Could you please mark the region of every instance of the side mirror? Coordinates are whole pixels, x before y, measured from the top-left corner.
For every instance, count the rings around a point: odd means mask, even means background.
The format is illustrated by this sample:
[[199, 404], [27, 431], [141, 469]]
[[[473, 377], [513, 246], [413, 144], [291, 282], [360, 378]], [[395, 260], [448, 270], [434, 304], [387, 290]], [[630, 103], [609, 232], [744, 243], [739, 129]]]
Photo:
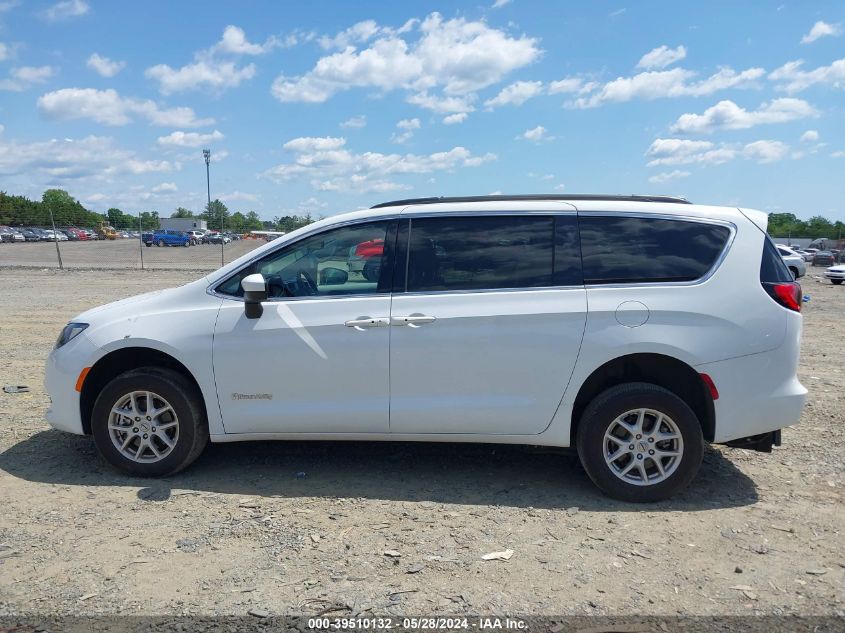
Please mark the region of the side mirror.
[[267, 300], [267, 292], [265, 279], [260, 273], [249, 275], [242, 279], [241, 284], [244, 291], [245, 314], [248, 319], [258, 319], [263, 313], [263, 307], [261, 302]]
[[321, 285], [342, 285], [348, 282], [348, 273], [341, 269], [332, 267], [328, 267], [321, 270], [319, 276]]

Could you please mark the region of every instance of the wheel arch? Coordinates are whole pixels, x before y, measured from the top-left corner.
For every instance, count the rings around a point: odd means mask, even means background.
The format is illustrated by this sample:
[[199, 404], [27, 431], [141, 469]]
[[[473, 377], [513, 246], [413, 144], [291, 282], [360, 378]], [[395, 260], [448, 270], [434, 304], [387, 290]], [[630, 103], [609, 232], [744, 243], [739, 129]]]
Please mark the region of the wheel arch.
[[108, 353], [96, 361], [86, 375], [80, 394], [80, 416], [84, 433], [91, 435], [91, 417], [97, 397], [108, 382], [115, 377], [127, 371], [144, 367], [162, 367], [177, 371], [188, 379], [199, 395], [204, 411], [207, 417], [206, 405], [202, 390], [196, 378], [186, 366], [168, 353], [149, 347], [132, 346], [117, 349]]
[[668, 355], [652, 353], [635, 353], [612, 359], [595, 369], [581, 385], [573, 405], [570, 429], [570, 446], [574, 446], [581, 417], [588, 404], [601, 392], [616, 385], [632, 382], [646, 382], [658, 385], [672, 392], [686, 402], [697, 416], [705, 439], [712, 442], [715, 437], [715, 407], [709, 389], [695, 369], [685, 362]]

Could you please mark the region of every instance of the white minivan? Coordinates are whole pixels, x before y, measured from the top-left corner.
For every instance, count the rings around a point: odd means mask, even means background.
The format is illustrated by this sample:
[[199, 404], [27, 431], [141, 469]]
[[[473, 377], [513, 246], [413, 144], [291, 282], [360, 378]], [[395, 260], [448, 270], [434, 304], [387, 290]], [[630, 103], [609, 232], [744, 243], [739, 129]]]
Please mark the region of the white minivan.
[[186, 467], [212, 442], [251, 440], [385, 440], [506, 443], [576, 448], [587, 474], [606, 494], [629, 501], [661, 500], [686, 487], [700, 467], [705, 441], [769, 451], [780, 442], [780, 429], [798, 421], [807, 393], [796, 377], [802, 322], [802, 293], [766, 232], [766, 214], [744, 209], [692, 205], [684, 199], [652, 196], [532, 195], [401, 200], [324, 219], [275, 240], [193, 283], [112, 303], [81, 314], [64, 328], [46, 366], [46, 386], [53, 403], [46, 417], [56, 429], [92, 436], [104, 459], [132, 475], [168, 476]]

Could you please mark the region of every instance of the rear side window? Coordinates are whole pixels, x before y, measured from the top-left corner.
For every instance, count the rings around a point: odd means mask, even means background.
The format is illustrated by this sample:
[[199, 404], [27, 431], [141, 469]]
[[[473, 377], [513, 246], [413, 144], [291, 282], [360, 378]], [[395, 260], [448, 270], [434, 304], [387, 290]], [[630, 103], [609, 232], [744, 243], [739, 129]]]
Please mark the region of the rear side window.
[[725, 226], [699, 222], [657, 218], [606, 216], [579, 216], [584, 282], [588, 284], [669, 282], [694, 281], [704, 276], [713, 266], [724, 249], [731, 231]]
[[767, 283], [792, 282], [793, 276], [784, 262], [780, 254], [778, 249], [767, 234], [764, 240], [764, 244], [760, 270], [760, 282]]
[[553, 286], [553, 218], [549, 216], [491, 216], [428, 218], [411, 219], [406, 287], [409, 292], [422, 291], [467, 290]]

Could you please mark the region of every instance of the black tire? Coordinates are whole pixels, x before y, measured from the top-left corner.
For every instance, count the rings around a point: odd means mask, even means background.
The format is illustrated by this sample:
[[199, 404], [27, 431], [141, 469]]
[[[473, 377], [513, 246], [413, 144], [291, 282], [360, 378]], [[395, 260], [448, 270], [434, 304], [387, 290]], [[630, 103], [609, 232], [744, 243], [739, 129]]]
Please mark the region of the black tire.
[[[120, 374], [106, 385], [98, 396], [93, 409], [91, 423], [92, 433], [97, 449], [104, 459], [117, 469], [134, 476], [149, 477], [162, 477], [174, 474], [190, 465], [202, 452], [209, 440], [208, 426], [201, 398], [194, 385], [181, 373], [168, 369], [156, 367], [143, 367]], [[136, 462], [123, 455], [113, 443], [109, 434], [108, 426], [111, 409], [122, 396], [131, 392], [148, 390], [158, 394], [169, 402], [176, 414], [178, 421], [178, 438], [171, 452], [158, 462]]]
[[838, 285], [842, 284], [843, 280], [839, 279], [831, 279], [832, 284], [837, 285]]
[[791, 273], [794, 280], [797, 280], [799, 276], [798, 271], [798, 269], [794, 267], [790, 267], [789, 269]]
[[[608, 389], [598, 395], [586, 408], [579, 423], [576, 441], [579, 457], [589, 477], [608, 496], [628, 502], [643, 503], [665, 500], [686, 488], [696, 475], [702, 462], [704, 442], [700, 424], [695, 414], [686, 403], [670, 391], [651, 383], [626, 383]], [[680, 460], [675, 470], [663, 481], [649, 485], [638, 485], [624, 481], [617, 476], [606, 462], [604, 454], [605, 433], [616, 418], [626, 412], [641, 408], [652, 409], [665, 414], [672, 419], [680, 432], [684, 444]]]

